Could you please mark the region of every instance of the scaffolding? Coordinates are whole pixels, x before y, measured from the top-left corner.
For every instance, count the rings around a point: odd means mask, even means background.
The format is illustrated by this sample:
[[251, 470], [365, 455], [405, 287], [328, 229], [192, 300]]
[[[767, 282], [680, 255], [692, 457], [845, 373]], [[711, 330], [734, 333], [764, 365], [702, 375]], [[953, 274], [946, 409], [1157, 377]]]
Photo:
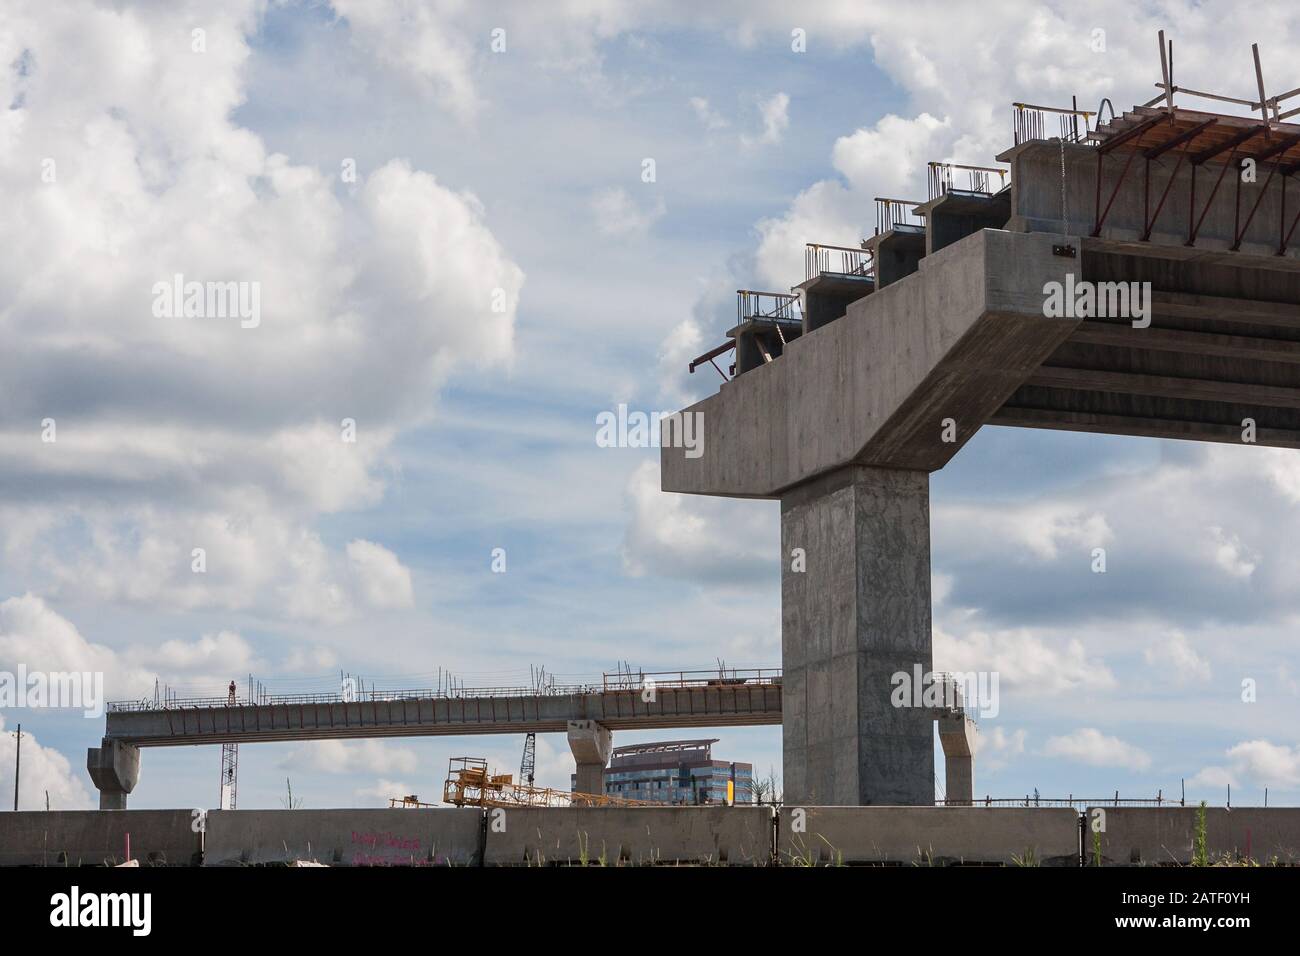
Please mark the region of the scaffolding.
[[[512, 774], [490, 775], [485, 758], [459, 757], [450, 759], [447, 779], [444, 784], [443, 802], [459, 807], [511, 808], [522, 807], [645, 807], [656, 805], [647, 802], [533, 786], [515, 782]], [[390, 800], [390, 806], [397, 806], [395, 802]], [[412, 806], [403, 801], [402, 806]]]

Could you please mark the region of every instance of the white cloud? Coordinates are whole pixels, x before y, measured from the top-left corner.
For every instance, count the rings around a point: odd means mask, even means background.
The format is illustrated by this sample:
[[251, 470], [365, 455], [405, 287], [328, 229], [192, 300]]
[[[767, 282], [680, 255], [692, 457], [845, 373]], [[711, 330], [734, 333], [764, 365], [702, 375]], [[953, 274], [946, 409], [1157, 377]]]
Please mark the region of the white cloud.
[[1258, 785], [1293, 789], [1300, 788], [1300, 746], [1289, 746], [1259, 739], [1237, 743], [1226, 752], [1234, 772], [1240, 778], [1252, 781]]
[[780, 143], [790, 123], [788, 111], [790, 99], [787, 93], [779, 92], [760, 102], [758, 106], [762, 121], [762, 131], [755, 136], [743, 135], [740, 140], [744, 146], [773, 145]]
[[[360, 171], [357, 184], [345, 188], [336, 169], [297, 164], [231, 119], [246, 94], [249, 31], [255, 29], [262, 4], [176, 5], [147, 18], [88, 3], [17, 5], [0, 49], [7, 64], [23, 56], [30, 67], [0, 74], [0, 99], [16, 105], [0, 115], [0, 181], [9, 214], [0, 223], [0, 241], [14, 252], [0, 264], [0, 379], [8, 387], [0, 411], [0, 480], [38, 502], [9, 496], [3, 512], [48, 508], [41, 519], [0, 520], [0, 551], [15, 574], [42, 571], [50, 587], [83, 582], [99, 597], [171, 608], [255, 606], [268, 614], [336, 619], [347, 614], [342, 557], [325, 550], [309, 526], [320, 513], [370, 506], [382, 498], [388, 446], [400, 429], [426, 421], [442, 384], [457, 367], [509, 366], [523, 274], [492, 235], [479, 199], [398, 158]], [[462, 113], [471, 109], [455, 41], [438, 32], [444, 20], [415, 5], [402, 5], [407, 20], [384, 21], [372, 6], [343, 4], [363, 44], [368, 26], [409, 27], [412, 56], [428, 54], [431, 77]], [[188, 281], [258, 284], [261, 324], [242, 329], [237, 320], [155, 316], [154, 284], [180, 274]], [[206, 541], [216, 570], [202, 583], [188, 576], [189, 551]], [[190, 27], [202, 20], [207, 52], [191, 50]], [[56, 421], [57, 441], [42, 442], [41, 421]], [[356, 442], [343, 439], [344, 418], [356, 420]], [[43, 160], [54, 161], [55, 180], [42, 181]]]
[[372, 798], [382, 807], [388, 808], [390, 799], [414, 795], [420, 797], [423, 803], [436, 802], [436, 798], [415, 792], [404, 782], [381, 778], [369, 786], [357, 788], [354, 792], [356, 796]]
[[256, 653], [245, 637], [228, 629], [201, 635], [193, 641], [169, 639], [157, 644], [133, 643], [120, 651], [86, 639], [73, 623], [53, 609], [44, 599], [30, 593], [0, 601], [0, 670], [15, 671], [21, 663], [28, 671], [102, 673], [107, 700], [152, 698], [156, 683], [193, 692], [193, 696], [215, 697], [223, 695], [230, 680], [255, 671], [268, 670], [292, 674], [306, 665], [316, 668], [336, 666], [332, 653], [320, 647], [296, 647], [284, 661], [270, 661]]
[[1228, 766], [1214, 765], [1205, 767], [1189, 780], [1189, 785], [1217, 789], [1229, 786], [1239, 787], [1247, 785], [1288, 790], [1300, 789], [1300, 747], [1274, 743], [1264, 739], [1255, 739], [1238, 743], [1224, 751], [1228, 761]]
[[860, 129], [837, 140], [832, 151], [832, 164], [854, 190], [892, 197], [924, 199], [916, 190], [922, 183], [926, 162], [940, 157], [952, 134], [950, 122], [923, 113], [912, 120], [892, 114], [886, 115], [868, 129]]
[[985, 770], [997, 770], [1005, 767], [1024, 753], [1027, 734], [1025, 730], [1019, 729], [1009, 732], [1001, 726], [996, 726], [987, 731], [981, 729], [976, 737], [978, 765]]
[[650, 573], [707, 580], [754, 581], [764, 572], [775, 572], [778, 547], [775, 524], [761, 507], [752, 502], [674, 494], [661, 491], [658, 462], [644, 462], [633, 472], [626, 487], [631, 514], [623, 546], [624, 568], [630, 575], [639, 576]]
[[666, 213], [666, 204], [661, 196], [656, 196], [655, 201], [649, 205], [638, 204], [623, 187], [611, 187], [596, 191], [591, 197], [590, 205], [598, 230], [605, 235], [615, 237], [637, 236], [646, 234], [652, 225]]
[[1003, 504], [988, 502], [977, 505], [944, 505], [935, 509], [935, 521], [945, 524], [945, 533], [964, 542], [978, 542], [987, 547], [990, 542], [1007, 542], [1015, 545], [1020, 560], [1051, 561], [1060, 557], [1065, 550], [1089, 556], [1093, 548], [1107, 545], [1114, 537], [1104, 513], [1069, 502], [1046, 500], [1027, 504]]
[[1217, 766], [1211, 766], [1203, 769], [1187, 779], [1187, 785], [1194, 789], [1205, 789], [1220, 790], [1235, 785], [1237, 781], [1231, 771], [1223, 767]]
[[413, 0], [330, 0], [331, 4], [349, 23], [353, 40], [379, 64], [387, 65], [422, 84], [447, 109], [462, 120], [472, 120], [483, 106], [473, 78], [475, 60], [474, 47], [450, 14], [455, 13], [457, 5], [440, 2], [430, 3]]
[[[289, 753], [279, 764], [286, 768], [338, 774], [353, 773], [390, 773], [410, 775], [419, 771], [419, 759], [413, 750], [376, 739], [367, 739], [350, 741], [329, 739], [309, 742]], [[388, 796], [401, 796], [403, 793], [392, 793]]]
[[117, 655], [110, 648], [86, 641], [73, 624], [48, 607], [42, 599], [31, 593], [0, 601], [0, 668], [14, 672], [20, 664], [30, 671], [105, 673], [106, 687], [118, 683], [128, 695], [140, 692], [152, 684], [152, 675], [142, 671], [123, 670]]
[[1160, 670], [1171, 674], [1176, 682], [1180, 683], [1208, 681], [1211, 676], [1211, 665], [1192, 648], [1186, 636], [1179, 631], [1171, 631], [1161, 640], [1153, 643], [1144, 650], [1144, 658], [1148, 664]]
[[1045, 755], [1073, 760], [1093, 766], [1126, 768], [1132, 770], [1145, 770], [1151, 765], [1151, 759], [1144, 751], [1115, 737], [1105, 735], [1095, 728], [1082, 728], [1069, 735], [1050, 737], [1046, 743], [1044, 750]]
[[[19, 810], [41, 810], [45, 808], [47, 794], [50, 810], [92, 809], [95, 805], [81, 779], [84, 774], [75, 772], [70, 761], [62, 753], [41, 744], [36, 736], [28, 729], [22, 731], [21, 752], [22, 770], [19, 785]], [[0, 715], [0, 767], [10, 768], [14, 766], [19, 742], [16, 736], [16, 727], [7, 727], [5, 715]], [[12, 799], [12, 788], [7, 796]]]
[[380, 545], [358, 538], [347, 545], [347, 554], [363, 596], [369, 605], [376, 608], [399, 608], [413, 606], [413, 596], [410, 572], [392, 552]]
[[[664, 340], [659, 353], [659, 393], [670, 408], [678, 409], [693, 403], [695, 397], [686, 383], [688, 363], [708, 349], [699, 323], [694, 318], [688, 318], [676, 325]], [[715, 381], [719, 378], [710, 365], [696, 370], [696, 374], [712, 375]], [[726, 368], [725, 355], [721, 367]]]
[[1232, 577], [1241, 579], [1250, 577], [1256, 569], [1258, 560], [1242, 543], [1238, 535], [1226, 532], [1221, 527], [1211, 526], [1208, 530], [1213, 563]]
[[726, 128], [730, 125], [728, 120], [712, 108], [706, 98], [696, 96], [690, 98], [689, 104], [697, 117], [707, 130], [713, 131]]
[[832, 164], [844, 179], [826, 179], [812, 185], [800, 193], [781, 216], [764, 219], [755, 226], [761, 239], [755, 256], [758, 275], [769, 288], [785, 288], [802, 279], [804, 243], [813, 242], [854, 247], [874, 230], [875, 197], [923, 199], [925, 161], [943, 157], [953, 134], [948, 124], [925, 113], [911, 121], [889, 114], [874, 125], [837, 140], [832, 152]]
[[971, 630], [958, 637], [935, 625], [933, 643], [935, 664], [938, 669], [957, 672], [987, 671], [999, 674], [999, 686], [1031, 696], [1047, 696], [1078, 689], [1103, 689], [1115, 686], [1116, 680], [1102, 659], [1089, 657], [1082, 642], [1077, 639], [1066, 640], [1063, 647], [1052, 646], [1026, 628], [990, 631]]

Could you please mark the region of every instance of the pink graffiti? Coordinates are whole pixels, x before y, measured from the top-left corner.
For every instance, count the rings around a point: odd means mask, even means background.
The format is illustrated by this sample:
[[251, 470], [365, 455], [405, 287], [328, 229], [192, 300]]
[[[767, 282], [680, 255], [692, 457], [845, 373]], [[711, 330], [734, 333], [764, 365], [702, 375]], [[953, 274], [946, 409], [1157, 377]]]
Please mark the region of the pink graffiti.
[[373, 849], [383, 848], [418, 851], [420, 847], [420, 839], [413, 837], [407, 837], [387, 832], [381, 833], [352, 831], [352, 843], [364, 845]]

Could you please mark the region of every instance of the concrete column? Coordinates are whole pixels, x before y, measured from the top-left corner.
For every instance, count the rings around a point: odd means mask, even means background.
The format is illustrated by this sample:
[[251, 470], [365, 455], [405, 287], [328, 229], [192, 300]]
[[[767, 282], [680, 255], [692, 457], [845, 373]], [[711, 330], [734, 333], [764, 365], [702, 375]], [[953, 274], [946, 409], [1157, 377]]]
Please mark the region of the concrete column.
[[87, 769], [95, 786], [100, 792], [100, 810], [126, 809], [128, 796], [138, 781], [140, 769], [140, 752], [137, 747], [119, 740], [103, 738], [101, 747], [87, 749]]
[[894, 673], [912, 674], [917, 663], [928, 673], [932, 665], [928, 472], [848, 466], [804, 484], [781, 496], [784, 801], [788, 805], [934, 805], [934, 713], [922, 707], [893, 707]]
[[971, 805], [974, 798], [974, 777], [973, 764], [975, 751], [976, 723], [963, 712], [939, 717], [937, 721], [939, 735], [945, 758], [946, 794], [947, 805]]
[[604, 770], [608, 763], [612, 749], [612, 731], [593, 720], [568, 721], [567, 728], [568, 741], [576, 763], [576, 792], [600, 795], [604, 794]]

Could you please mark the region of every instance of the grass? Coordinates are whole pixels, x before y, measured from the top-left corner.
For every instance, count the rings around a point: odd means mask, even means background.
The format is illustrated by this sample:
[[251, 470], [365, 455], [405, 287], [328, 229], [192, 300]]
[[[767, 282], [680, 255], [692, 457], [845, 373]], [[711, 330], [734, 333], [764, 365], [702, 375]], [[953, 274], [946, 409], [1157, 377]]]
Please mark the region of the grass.
[[1207, 835], [1207, 804], [1202, 800], [1198, 808], [1194, 832], [1192, 866], [1202, 867], [1210, 865], [1209, 861]]
[[1017, 867], [1037, 867], [1042, 866], [1033, 847], [1027, 847], [1023, 855], [1019, 855], [1013, 854], [1011, 858], [1012, 866]]

